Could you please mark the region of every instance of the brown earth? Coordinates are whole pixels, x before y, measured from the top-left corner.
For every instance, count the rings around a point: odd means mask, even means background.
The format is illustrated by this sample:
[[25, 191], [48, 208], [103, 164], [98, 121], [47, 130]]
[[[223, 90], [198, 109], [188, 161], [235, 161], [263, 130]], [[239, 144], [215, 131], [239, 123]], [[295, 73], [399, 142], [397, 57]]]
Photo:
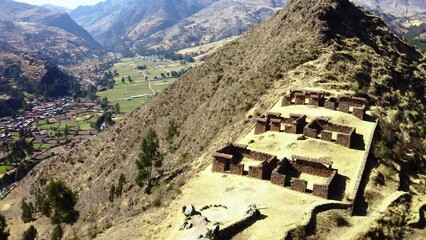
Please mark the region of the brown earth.
[[[400, 39], [392, 35], [381, 20], [356, 8], [346, 0], [325, 0], [321, 1], [293, 0], [288, 6], [262, 24], [251, 29], [242, 37], [225, 46], [209, 58], [203, 65], [192, 70], [165, 90], [131, 113], [115, 126], [60, 156], [41, 163], [0, 203], [1, 207], [7, 204], [10, 208], [3, 212], [11, 228], [13, 239], [19, 239], [24, 229], [20, 216], [19, 203], [23, 197], [31, 199], [31, 189], [38, 185], [39, 177], [62, 179], [79, 194], [77, 209], [81, 212], [78, 222], [72, 226], [65, 226], [66, 239], [76, 235], [84, 239], [90, 238], [88, 232], [101, 232], [111, 228], [103, 236], [107, 237], [124, 232], [129, 239], [136, 238], [140, 232], [125, 231], [132, 225], [138, 229], [146, 229], [148, 235], [158, 234], [153, 228], [171, 213], [167, 206], [173, 197], [181, 192], [180, 188], [196, 173], [204, 169], [209, 165], [211, 153], [221, 147], [242, 137], [253, 126], [248, 120], [247, 113], [263, 112], [292, 87], [315, 85], [325, 89], [350, 90], [369, 99], [370, 104], [378, 106], [373, 111], [383, 119], [388, 119], [386, 114], [400, 105], [419, 114], [419, 119], [424, 119], [424, 93], [426, 73], [423, 56]], [[149, 127], [155, 127], [161, 139], [162, 151], [166, 153], [164, 167], [165, 173], [183, 170], [176, 178], [170, 178], [155, 189], [153, 195], [147, 196], [133, 181], [136, 174], [135, 160], [139, 152], [139, 141]], [[128, 182], [125, 186], [123, 197], [111, 203], [107, 200], [111, 184], [117, 182], [120, 173], [124, 173]], [[171, 146], [164, 140], [170, 119], [176, 119], [180, 133]], [[50, 237], [46, 219], [40, 217], [33, 223], [39, 231], [39, 237]], [[419, 132], [419, 125], [412, 122], [401, 127], [396, 136], [409, 136], [414, 132]], [[152, 207], [154, 201], [167, 207]]]

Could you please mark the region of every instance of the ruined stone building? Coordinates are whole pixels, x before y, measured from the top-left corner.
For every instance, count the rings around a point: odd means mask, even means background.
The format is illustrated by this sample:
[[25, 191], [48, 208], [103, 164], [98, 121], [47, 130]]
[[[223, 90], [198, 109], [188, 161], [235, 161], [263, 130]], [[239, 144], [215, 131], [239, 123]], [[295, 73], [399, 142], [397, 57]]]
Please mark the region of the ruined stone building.
[[356, 128], [352, 127], [330, 123], [328, 119], [324, 118], [316, 118], [304, 127], [303, 133], [305, 137], [309, 138], [313, 138], [320, 139], [326, 141], [335, 141], [336, 143], [349, 148], [353, 145], [353, 140], [356, 133]]

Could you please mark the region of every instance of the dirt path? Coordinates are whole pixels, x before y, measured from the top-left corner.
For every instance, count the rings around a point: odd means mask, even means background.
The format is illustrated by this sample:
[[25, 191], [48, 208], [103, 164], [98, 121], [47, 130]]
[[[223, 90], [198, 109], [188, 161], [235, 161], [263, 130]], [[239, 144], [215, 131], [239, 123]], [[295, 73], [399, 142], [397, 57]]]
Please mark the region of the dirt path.
[[[151, 80], [148, 79], [146, 73], [143, 71], [137, 71], [143, 75], [144, 79], [147, 79], [148, 83], [149, 90], [150, 89], [153, 93], [154, 96], [156, 93], [154, 89], [152, 88], [151, 84]], [[134, 63], [133, 59], [130, 59], [133, 66], [136, 70], [138, 70], [135, 64]]]

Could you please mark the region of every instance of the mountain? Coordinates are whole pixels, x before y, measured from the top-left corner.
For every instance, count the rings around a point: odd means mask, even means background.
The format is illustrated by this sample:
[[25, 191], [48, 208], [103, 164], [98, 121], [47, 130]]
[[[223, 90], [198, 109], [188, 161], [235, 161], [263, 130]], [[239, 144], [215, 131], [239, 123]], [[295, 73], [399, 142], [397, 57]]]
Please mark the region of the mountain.
[[57, 6], [49, 4], [42, 5], [43, 8], [46, 8], [50, 10], [64, 13], [68, 13], [72, 11], [72, 9], [69, 9], [65, 7]]
[[112, 45], [121, 39], [132, 38], [133, 40], [146, 37], [158, 31], [164, 30], [179, 21], [195, 13], [214, 2], [216, 0], [110, 0], [91, 6], [81, 6], [74, 10], [70, 13], [71, 17], [78, 23], [86, 29], [100, 42], [105, 45]]
[[[34, 200], [33, 190], [50, 179], [61, 179], [78, 194], [77, 209], [81, 215], [74, 225], [63, 225], [65, 238], [132, 239], [172, 239], [169, 217], [181, 214], [181, 206], [177, 201], [189, 182], [211, 163], [211, 154], [220, 147], [232, 142], [253, 127], [249, 117], [266, 110], [292, 88], [308, 87], [355, 94], [367, 98], [373, 112], [381, 121], [375, 153], [385, 153], [373, 163], [396, 173], [396, 177], [386, 178], [386, 185], [374, 186], [381, 192], [394, 192], [405, 181], [403, 168], [424, 172], [425, 154], [420, 153], [422, 139], [426, 136], [425, 97], [426, 62], [424, 56], [413, 47], [391, 33], [382, 20], [344, 0], [292, 0], [286, 7], [262, 23], [250, 29], [241, 37], [220, 49], [206, 60], [204, 64], [194, 68], [165, 90], [148, 100], [145, 104], [128, 115], [114, 126], [65, 153], [42, 162], [33, 169], [5, 198], [0, 201], [2, 212], [6, 217], [12, 236], [21, 236], [24, 230], [20, 207], [21, 199]], [[157, 131], [164, 156], [163, 171], [159, 172], [160, 185], [153, 189], [153, 193], [149, 196], [135, 184], [136, 170], [135, 162], [140, 152], [139, 143], [150, 127]], [[37, 219], [31, 223], [36, 227], [41, 238], [49, 238], [53, 227], [47, 218], [37, 215]], [[110, 203], [109, 198], [111, 186], [117, 183], [121, 173], [127, 180], [123, 189], [123, 195]], [[179, 135], [170, 143], [165, 139], [172, 119], [177, 124]], [[366, 200], [373, 212], [379, 209], [371, 201], [380, 201], [383, 195], [371, 193]], [[422, 192], [422, 180], [409, 181], [411, 193]], [[402, 155], [393, 153], [393, 148], [404, 149]], [[352, 228], [348, 227], [339, 228], [344, 233]], [[232, 189], [216, 193], [219, 197]], [[190, 197], [195, 199], [204, 197], [199, 194]], [[295, 228], [302, 223], [293, 223]]]
[[[250, 27], [261, 22], [286, 4], [289, 0], [226, 0], [184, 1], [164, 0], [160, 1], [140, 0], [109, 0], [93, 6], [81, 6], [70, 13], [73, 19], [89, 31], [97, 40], [105, 45], [110, 46], [124, 42], [128, 43], [133, 50], [148, 48], [163, 49], [180, 49], [192, 46], [213, 42], [244, 33]], [[390, 14], [397, 17], [413, 16], [426, 12], [426, 3], [422, 0], [353, 0], [353, 2], [378, 14]]]
[[[191, 16], [180, 21], [168, 28], [153, 34], [147, 38], [135, 43], [136, 46], [141, 45], [150, 48], [162, 48], [181, 49], [195, 45], [204, 44], [243, 34], [246, 31], [252, 26], [258, 24], [268, 17], [274, 14], [274, 12], [283, 7], [287, 0], [279, 0], [275, 1], [265, 0], [229, 0], [225, 1], [218, 1], [212, 4]], [[132, 38], [133, 34], [131, 33], [128, 35]]]
[[398, 17], [408, 17], [413, 16], [420, 13], [426, 13], [426, 1], [422, 0], [352, 0], [353, 2], [370, 10], [388, 14]]
[[92, 55], [91, 51], [100, 46], [91, 36], [90, 34], [71, 19], [68, 14], [54, 11], [44, 8], [8, 0], [2, 0], [0, 3], [0, 29], [1, 40], [0, 49], [16, 52], [30, 53], [37, 56], [55, 61], [59, 60], [61, 64]]

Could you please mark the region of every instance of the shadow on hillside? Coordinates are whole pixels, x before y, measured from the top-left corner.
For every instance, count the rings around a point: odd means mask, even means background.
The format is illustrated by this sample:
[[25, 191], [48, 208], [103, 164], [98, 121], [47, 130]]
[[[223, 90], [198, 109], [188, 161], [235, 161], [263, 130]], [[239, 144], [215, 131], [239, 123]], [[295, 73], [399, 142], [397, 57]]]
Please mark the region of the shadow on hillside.
[[352, 146], [350, 146], [354, 149], [358, 150], [362, 150], [365, 151], [365, 144], [364, 140], [363, 135], [361, 135], [357, 133], [355, 133], [354, 137], [353, 135]]
[[363, 216], [367, 215], [368, 205], [364, 196], [365, 189], [368, 183], [369, 177], [371, 173], [374, 168], [378, 167], [379, 164], [377, 160], [370, 156], [372, 156], [371, 150], [368, 158], [365, 169], [361, 179], [360, 185], [355, 199], [354, 201], [353, 210], [353, 215], [359, 216]]

